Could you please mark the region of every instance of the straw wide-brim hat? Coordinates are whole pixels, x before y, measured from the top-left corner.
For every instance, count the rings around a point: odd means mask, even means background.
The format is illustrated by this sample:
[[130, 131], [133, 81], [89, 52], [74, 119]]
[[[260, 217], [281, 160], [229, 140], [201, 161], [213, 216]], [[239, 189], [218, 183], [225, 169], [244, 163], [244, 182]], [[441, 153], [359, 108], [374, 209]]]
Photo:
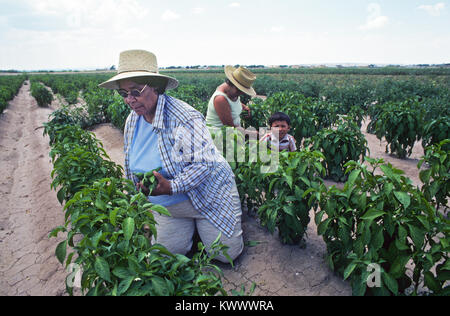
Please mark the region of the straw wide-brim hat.
[[241, 66], [237, 68], [230, 66], [225, 66], [225, 72], [226, 76], [238, 89], [250, 96], [256, 96], [256, 93], [252, 86], [255, 80], [256, 80], [256, 76], [246, 68]]
[[118, 71], [117, 75], [99, 85], [99, 87], [110, 89], [119, 89], [119, 82], [120, 80], [136, 78], [148, 78], [150, 82], [152, 78], [164, 78], [168, 80], [166, 89], [175, 89], [178, 85], [178, 81], [174, 78], [160, 74], [159, 71], [156, 57], [153, 53], [143, 50], [128, 50], [120, 53]]

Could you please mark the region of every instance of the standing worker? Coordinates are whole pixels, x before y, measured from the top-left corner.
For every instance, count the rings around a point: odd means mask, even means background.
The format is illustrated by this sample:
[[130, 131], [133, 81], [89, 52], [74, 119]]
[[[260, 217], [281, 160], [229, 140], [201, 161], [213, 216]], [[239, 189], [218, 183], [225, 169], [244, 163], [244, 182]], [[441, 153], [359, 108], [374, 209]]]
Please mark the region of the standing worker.
[[208, 125], [219, 128], [223, 126], [240, 127], [240, 115], [243, 110], [248, 112], [249, 117], [251, 114], [250, 108], [241, 102], [240, 97], [243, 93], [253, 97], [257, 95], [252, 86], [256, 78], [256, 76], [246, 68], [241, 66], [242, 67], [235, 68], [231, 66], [225, 66], [225, 72], [226, 78], [225, 82], [218, 87], [210, 99], [207, 110], [206, 121]]

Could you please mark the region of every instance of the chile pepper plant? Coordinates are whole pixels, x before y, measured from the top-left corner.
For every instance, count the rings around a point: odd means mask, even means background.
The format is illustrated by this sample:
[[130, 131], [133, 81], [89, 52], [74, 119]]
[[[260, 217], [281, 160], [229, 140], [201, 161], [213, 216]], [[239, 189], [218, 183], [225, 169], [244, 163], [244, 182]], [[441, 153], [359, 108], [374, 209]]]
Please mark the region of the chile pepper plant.
[[[149, 203], [143, 193], [137, 191], [132, 181], [121, 178], [122, 168], [109, 161], [99, 141], [90, 134], [78, 134], [79, 125], [70, 125], [61, 130], [70, 131], [68, 137], [55, 137], [52, 147], [52, 155], [54, 164], [52, 188], [59, 188], [58, 197], [61, 203], [65, 202], [65, 224], [56, 228], [50, 233], [50, 237], [56, 237], [60, 231], [67, 233], [67, 238], [58, 244], [55, 253], [59, 261], [67, 266], [74, 263], [82, 270], [81, 287], [83, 294], [92, 295], [207, 295], [226, 294], [221, 281], [222, 271], [211, 262], [219, 252], [226, 252], [226, 247], [219, 243], [220, 235], [207, 251], [201, 242], [198, 246], [198, 252], [190, 259], [182, 255], [172, 253], [160, 245], [153, 242], [157, 237], [153, 212], [170, 215], [164, 207]], [[73, 282], [68, 278], [65, 283], [69, 294], [73, 293]], [[82, 135], [79, 146], [70, 136]], [[67, 256], [68, 249], [74, 250]]]
[[437, 144], [425, 148], [425, 155], [418, 164], [419, 170], [425, 162], [429, 167], [419, 172], [419, 176], [422, 182], [423, 182], [422, 191], [429, 202], [430, 200], [437, 209], [441, 207], [448, 211], [448, 202], [450, 198], [450, 152], [444, 149], [450, 147], [450, 138]]
[[332, 128], [321, 129], [317, 134], [306, 141], [305, 144], [307, 146], [311, 145], [312, 148], [316, 150], [321, 150], [325, 157], [324, 166], [326, 168], [327, 176], [335, 181], [345, 181], [347, 177], [344, 165], [351, 160], [357, 161], [363, 159], [369, 149], [367, 146], [367, 141], [358, 126], [353, 122], [352, 118], [342, 118], [336, 122], [337, 126]]
[[280, 153], [280, 165], [276, 172], [264, 174], [263, 177], [264, 186], [262, 187], [265, 193], [265, 202], [257, 211], [259, 217], [262, 225], [267, 227], [272, 234], [276, 227], [282, 243], [289, 244], [297, 244], [303, 239], [310, 221], [310, 211], [315, 205], [314, 203], [310, 204], [304, 193], [312, 188], [318, 189], [322, 181], [319, 175], [324, 174], [324, 170], [320, 162], [324, 157], [318, 152], [305, 149], [299, 152], [284, 152]]
[[[181, 255], [171, 253], [161, 245], [151, 243], [152, 236], [157, 239], [154, 216], [154, 212], [171, 216], [164, 207], [149, 203], [144, 195], [135, 191], [133, 183], [126, 179], [106, 178], [98, 181], [76, 193], [65, 205], [66, 224], [52, 231], [51, 236], [55, 236], [61, 231], [68, 231], [67, 238], [57, 246], [56, 255], [59, 261], [67, 266], [73, 262], [79, 266], [82, 272], [81, 287], [83, 293], [94, 296], [103, 295], [119, 296], [124, 295], [148, 295], [152, 296], [171, 295], [205, 295], [226, 294], [221, 285], [221, 271], [210, 262], [222, 247], [217, 239], [208, 253], [203, 245], [199, 245], [200, 251], [191, 259]], [[73, 285], [67, 282], [67, 290], [71, 294]], [[74, 251], [67, 256], [67, 246], [71, 246]], [[77, 236], [78, 242], [73, 241]]]
[[385, 138], [387, 142], [386, 149], [386, 153], [391, 153], [396, 155], [402, 159], [411, 155], [415, 142], [421, 139], [424, 127], [423, 118], [424, 112], [419, 102], [415, 99], [411, 99], [403, 102], [393, 102], [384, 104], [375, 124], [375, 133], [378, 139]]
[[[316, 212], [315, 221], [318, 226], [318, 234], [322, 235], [327, 247], [327, 260], [331, 268], [350, 281], [354, 295], [416, 295], [421, 292], [438, 295], [448, 295], [450, 290], [447, 281], [450, 274], [450, 238], [449, 221], [429, 203], [417, 187], [413, 186], [411, 181], [403, 175], [403, 171], [396, 169], [389, 164], [383, 164], [383, 159], [377, 160], [366, 158], [369, 166], [354, 162], [347, 163], [348, 180], [342, 190], [333, 186], [329, 190], [324, 186], [312, 195], [319, 198], [320, 210]], [[375, 264], [379, 266], [380, 282], [377, 286], [369, 286], [370, 268]], [[383, 174], [374, 174], [379, 167]]]

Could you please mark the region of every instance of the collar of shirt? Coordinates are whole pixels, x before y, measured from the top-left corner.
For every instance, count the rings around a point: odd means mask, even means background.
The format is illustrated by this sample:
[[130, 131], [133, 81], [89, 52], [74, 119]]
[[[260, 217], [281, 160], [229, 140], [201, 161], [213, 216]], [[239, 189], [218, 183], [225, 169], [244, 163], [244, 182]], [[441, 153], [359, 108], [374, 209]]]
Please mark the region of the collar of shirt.
[[[276, 142], [277, 138], [275, 138], [272, 132], [267, 133], [264, 137], [264, 138], [268, 138], [268, 140], [275, 140]], [[282, 138], [277, 140], [279, 140], [281, 142], [288, 140], [289, 140], [289, 136], [291, 135], [287, 134]]]

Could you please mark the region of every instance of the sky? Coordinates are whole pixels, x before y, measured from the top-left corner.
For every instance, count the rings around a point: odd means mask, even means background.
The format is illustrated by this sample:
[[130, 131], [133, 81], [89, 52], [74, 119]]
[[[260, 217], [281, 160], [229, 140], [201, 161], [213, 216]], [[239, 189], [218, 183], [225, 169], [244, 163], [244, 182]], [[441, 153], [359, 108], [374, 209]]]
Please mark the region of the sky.
[[33, 70], [52, 70], [69, 69], [88, 70], [117, 66], [120, 52], [131, 49], [143, 49], [155, 53], [160, 67], [203, 65], [267, 65], [342, 64], [431, 64], [450, 63], [450, 0], [262, 0], [82, 0], [0, 0], [0, 69]]

